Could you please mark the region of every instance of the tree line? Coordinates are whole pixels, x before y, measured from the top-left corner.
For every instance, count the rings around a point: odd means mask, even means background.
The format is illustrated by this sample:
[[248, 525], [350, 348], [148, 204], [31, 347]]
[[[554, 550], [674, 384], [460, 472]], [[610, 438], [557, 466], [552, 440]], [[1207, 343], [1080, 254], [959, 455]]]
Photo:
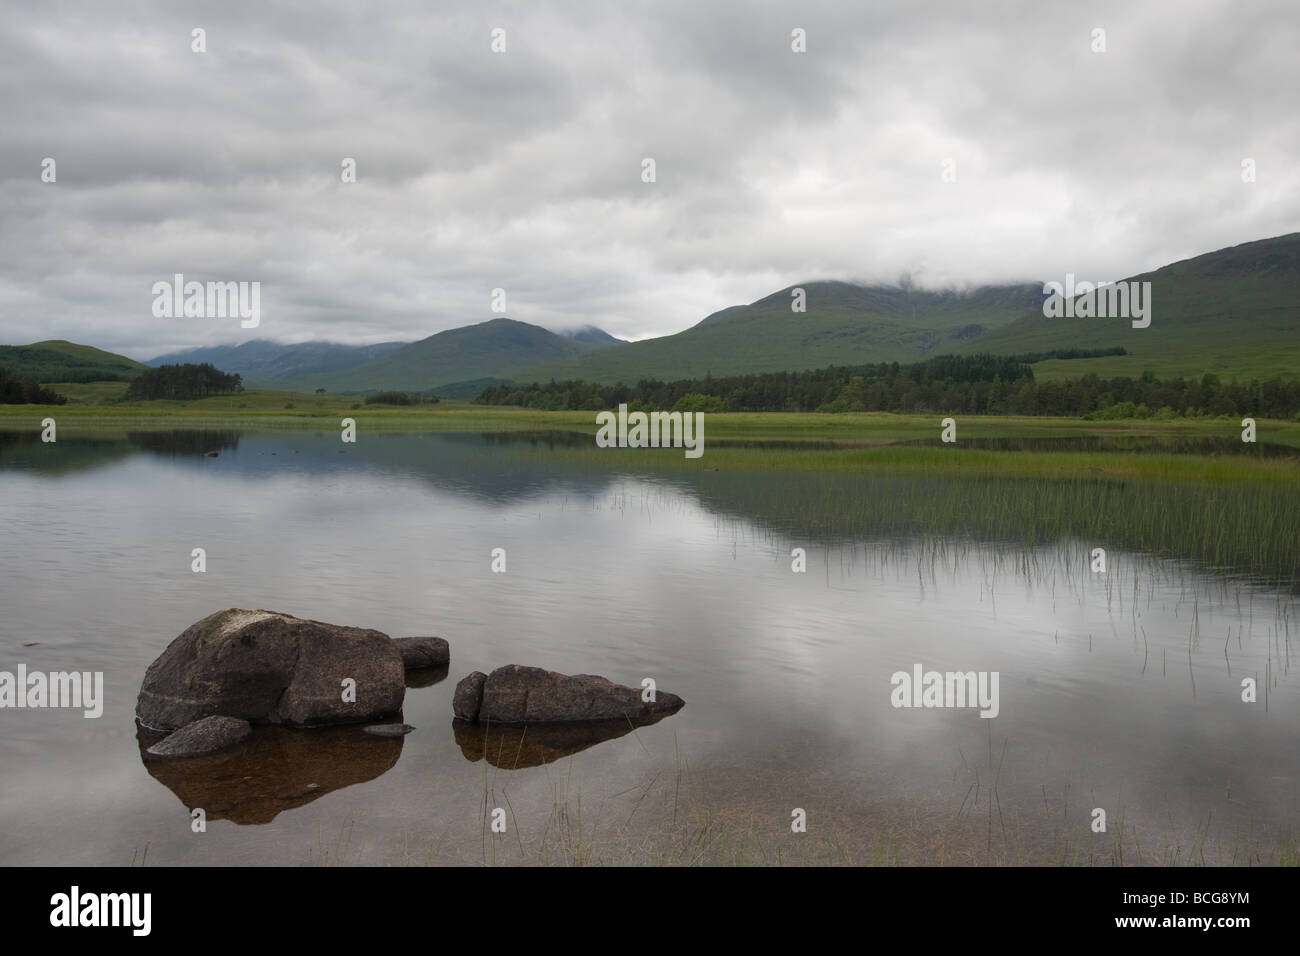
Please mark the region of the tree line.
[[[436, 404], [441, 401], [437, 396], [418, 393], [408, 393], [400, 391], [383, 391], [364, 397], [365, 404], [377, 404], [400, 405], [405, 406], [419, 404]], [[323, 393], [325, 389], [320, 389], [317, 393]]]
[[195, 364], [183, 364], [158, 366], [147, 370], [129, 384], [125, 397], [127, 401], [161, 399], [188, 400], [224, 394], [236, 393], [243, 390], [242, 377], [238, 374], [224, 373], [209, 363]]
[[32, 404], [61, 405], [66, 403], [66, 397], [43, 387], [35, 380], [19, 379], [3, 367], [0, 367], [0, 404]]
[[944, 356], [905, 366], [896, 363], [850, 367], [831, 367], [804, 371], [759, 373], [668, 382], [647, 378], [631, 386], [622, 383], [611, 385], [578, 381], [488, 386], [475, 401], [491, 405], [512, 405], [551, 410], [601, 410], [625, 403], [660, 409], [671, 408], [687, 396], [708, 396], [721, 401], [728, 411], [814, 411], [834, 401], [855, 377], [879, 381], [927, 384], [935, 380], [990, 381], [998, 377], [1014, 382], [1033, 375], [1029, 366], [1011, 356]]
[[476, 398], [477, 403], [554, 410], [603, 410], [625, 403], [634, 409], [809, 412], [880, 411], [914, 413], [1116, 417], [1227, 415], [1250, 414], [1265, 417], [1291, 417], [1300, 412], [1300, 383], [1280, 380], [1223, 383], [1212, 373], [1195, 380], [1179, 377], [1162, 382], [1148, 370], [1139, 377], [1101, 378], [1095, 374], [1048, 382], [1037, 382], [1029, 363], [1049, 358], [1076, 358], [1125, 353], [1123, 349], [1105, 349], [1007, 355], [942, 356], [906, 365], [895, 363], [684, 380], [669, 382], [646, 378], [633, 385], [605, 385], [580, 381], [491, 385]]

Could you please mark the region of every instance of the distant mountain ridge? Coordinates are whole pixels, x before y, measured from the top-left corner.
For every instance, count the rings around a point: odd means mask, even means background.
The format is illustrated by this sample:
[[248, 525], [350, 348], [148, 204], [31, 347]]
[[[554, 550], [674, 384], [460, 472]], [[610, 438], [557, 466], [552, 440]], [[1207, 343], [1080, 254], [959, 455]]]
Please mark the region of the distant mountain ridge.
[[[1012, 354], [1120, 347], [1128, 354], [1103, 358], [1049, 361], [1035, 367], [1036, 376], [1099, 374], [1137, 376], [1149, 368], [1159, 377], [1200, 376], [1206, 372], [1263, 380], [1300, 378], [1300, 233], [1291, 233], [1191, 257], [1121, 281], [1151, 281], [1154, 318], [1149, 328], [1134, 329], [1128, 318], [1049, 319], [1043, 315], [1043, 282], [985, 286], [962, 291], [921, 290], [908, 286], [867, 286], [841, 281], [805, 282], [744, 305], [719, 310], [683, 332], [522, 369], [512, 376], [518, 382], [576, 379], [608, 384], [654, 378], [666, 381], [767, 371], [785, 371], [897, 361], [904, 364], [940, 354]], [[807, 312], [791, 312], [792, 291], [804, 289]], [[1048, 280], [1063, 282], [1066, 276], [1048, 276]]]
[[628, 340], [618, 338], [595, 326], [588, 325], [574, 330], [561, 330], [556, 333], [564, 337], [598, 346], [626, 344]]
[[[586, 338], [562, 335], [537, 326], [507, 318], [497, 318], [476, 324], [443, 331], [351, 368], [333, 373], [300, 375], [282, 380], [276, 386], [303, 391], [325, 388], [331, 391], [354, 392], [385, 390], [429, 391], [441, 386], [483, 379], [499, 380], [509, 378], [519, 369], [558, 359], [579, 355], [598, 347], [586, 339], [608, 335], [597, 329], [581, 329], [576, 333]], [[614, 351], [630, 346], [620, 344], [606, 347]]]
[[[1042, 305], [1042, 282], [987, 286], [964, 291], [932, 291], [900, 286], [865, 286], [842, 281], [811, 281], [783, 289], [747, 305], [729, 307], [674, 335], [637, 341], [614, 349], [603, 349], [518, 371], [513, 377], [518, 381], [578, 379], [607, 383], [653, 378], [667, 380], [768, 371], [796, 370], [884, 361], [914, 361], [929, 354], [954, 350], [962, 343], [979, 338]], [[803, 289], [805, 312], [792, 312], [795, 289]]]
[[[1036, 377], [1089, 374], [1137, 376], [1149, 369], [1159, 378], [1200, 377], [1206, 373], [1261, 380], [1300, 378], [1300, 232], [1241, 244], [1181, 260], [1120, 281], [1151, 283], [1151, 325], [1135, 330], [1129, 318], [1047, 318], [1038, 309], [972, 343], [964, 343], [954, 351], [1005, 354], [1075, 348], [1097, 349], [1120, 346], [1129, 353], [1121, 357], [1072, 360], [1035, 365]], [[1065, 276], [1051, 278], [1061, 283]]]
[[[721, 308], [680, 333], [627, 343], [591, 325], [559, 333], [504, 317], [445, 331], [414, 342], [352, 347], [323, 342], [283, 345], [259, 339], [236, 346], [168, 353], [148, 363], [209, 361], [223, 371], [240, 373], [249, 384], [302, 391], [371, 392], [380, 390], [431, 391], [468, 398], [478, 385], [573, 379], [608, 384], [646, 379], [674, 380], [891, 362], [903, 364], [942, 354], [1015, 354], [1122, 348], [1125, 354], [1036, 362], [1035, 377], [1088, 374], [1137, 377], [1149, 369], [1162, 379], [1213, 374], [1259, 380], [1300, 378], [1300, 233], [1292, 233], [1193, 256], [1119, 281], [1152, 283], [1152, 321], [1148, 328], [1135, 329], [1128, 318], [1047, 318], [1043, 313], [1043, 282], [990, 285], [963, 290], [935, 290], [818, 280], [791, 286], [747, 304]], [[127, 357], [67, 342], [49, 341], [26, 346], [0, 346], [0, 364], [18, 377], [48, 383], [130, 379], [146, 366]], [[802, 289], [807, 311], [792, 312], [794, 290]]]
[[164, 354], [148, 360], [146, 364], [155, 367], [166, 364], [209, 363], [226, 372], [240, 374], [247, 383], [276, 382], [298, 375], [330, 373], [353, 367], [401, 348], [408, 343], [392, 342], [356, 346], [320, 341], [286, 344], [263, 339], [257, 339], [230, 346], [198, 347]]

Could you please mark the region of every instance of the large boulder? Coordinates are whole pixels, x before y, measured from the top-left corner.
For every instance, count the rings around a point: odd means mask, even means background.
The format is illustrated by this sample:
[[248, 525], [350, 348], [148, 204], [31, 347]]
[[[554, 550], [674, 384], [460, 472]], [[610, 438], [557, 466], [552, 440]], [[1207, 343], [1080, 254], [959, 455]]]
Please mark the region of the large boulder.
[[146, 727], [167, 732], [212, 715], [235, 717], [252, 723], [312, 726], [370, 721], [399, 712], [405, 693], [403, 658], [396, 643], [379, 631], [300, 619], [286, 614], [263, 610], [226, 609], [197, 622], [178, 636], [148, 668], [137, 702], [137, 716]]
[[250, 736], [252, 729], [248, 721], [225, 716], [210, 716], [189, 724], [147, 749], [146, 754], [161, 757], [194, 757], [219, 752], [242, 742]]
[[475, 671], [457, 685], [453, 701], [454, 716], [471, 721], [522, 724], [622, 719], [638, 722], [674, 712], [684, 706], [684, 700], [673, 694], [657, 690], [654, 701], [643, 701], [641, 689], [614, 684], [605, 678], [593, 675], [565, 675], [534, 667], [506, 665], [485, 676]]
[[418, 669], [447, 667], [449, 663], [449, 642], [442, 637], [407, 637], [395, 639], [405, 667], [409, 669]]

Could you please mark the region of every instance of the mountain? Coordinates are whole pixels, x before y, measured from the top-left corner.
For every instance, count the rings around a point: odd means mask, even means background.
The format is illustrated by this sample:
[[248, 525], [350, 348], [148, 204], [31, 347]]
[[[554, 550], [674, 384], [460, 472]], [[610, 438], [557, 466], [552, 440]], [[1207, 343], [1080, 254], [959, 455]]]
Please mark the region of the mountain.
[[[333, 373], [294, 376], [277, 382], [275, 387], [303, 391], [325, 388], [334, 392], [390, 390], [423, 391], [450, 384], [480, 379], [513, 378], [513, 373], [519, 369], [584, 353], [594, 347], [588, 342], [562, 336], [537, 326], [505, 318], [498, 318], [481, 323], [441, 332], [349, 369]], [[609, 351], [617, 351], [631, 346], [610, 346]]]
[[1036, 377], [1046, 379], [1089, 374], [1138, 377], [1149, 368], [1158, 378], [1200, 377], [1207, 372], [1244, 381], [1300, 377], [1300, 232], [1214, 251], [1121, 280], [1152, 283], [1152, 322], [1148, 328], [1134, 329], [1129, 318], [1045, 318], [1041, 283], [977, 287], [968, 291], [926, 291], [907, 286], [866, 286], [843, 282], [805, 282], [807, 312], [791, 312], [792, 286], [748, 305], [725, 307], [681, 333], [593, 351], [517, 371], [512, 377], [519, 382], [577, 379], [606, 383], [654, 378], [665, 380], [898, 361], [902, 364], [941, 354], [1018, 354], [1068, 349], [1124, 348], [1128, 354], [1091, 359], [1050, 360], [1034, 364]]
[[707, 316], [698, 323], [697, 327], [713, 322], [721, 318], [732, 314], [747, 307], [743, 304], [738, 304], [714, 312]]
[[48, 340], [25, 346], [0, 346], [0, 367], [4, 367], [15, 377], [21, 379], [34, 379], [42, 384], [75, 382], [80, 383], [99, 381], [130, 381], [148, 367], [125, 356], [61, 340]]
[[[252, 383], [283, 389], [349, 391], [444, 389], [447, 395], [469, 396], [484, 384], [577, 378], [597, 382], [635, 382], [643, 378], [676, 379], [897, 361], [903, 363], [939, 354], [1008, 354], [1122, 347], [1127, 355], [1035, 362], [1037, 379], [1088, 374], [1137, 377], [1150, 368], [1161, 379], [1218, 374], [1223, 381], [1300, 377], [1300, 232], [1200, 254], [1120, 281], [1151, 282], [1151, 326], [1135, 330], [1128, 318], [1047, 318], [1043, 313], [1042, 283], [984, 286], [965, 291], [938, 291], [826, 281], [803, 282], [807, 312], [791, 312], [792, 286], [746, 305], [723, 308], [678, 334], [625, 344], [594, 326], [560, 334], [529, 324], [502, 318], [443, 332], [406, 345], [344, 346], [317, 342], [288, 347], [259, 340], [226, 349], [196, 349], [155, 358], [150, 362], [207, 361]], [[27, 346], [0, 346], [0, 364], [18, 378], [34, 378], [42, 383], [128, 381], [147, 366], [120, 355], [62, 341], [46, 341]]]
[[575, 330], [560, 330], [558, 334], [567, 338], [597, 346], [627, 344], [627, 340], [620, 339], [595, 326], [587, 325]]
[[[766, 371], [793, 370], [884, 361], [911, 362], [929, 355], [955, 351], [963, 343], [976, 340], [1042, 306], [1042, 283], [986, 286], [966, 291], [927, 291], [904, 286], [864, 286], [846, 282], [818, 281], [784, 289], [748, 305], [725, 308], [680, 333], [599, 350], [517, 371], [512, 377], [518, 381], [580, 379], [601, 382], [634, 382], [643, 378], [676, 379]], [[807, 312], [791, 312], [793, 289], [803, 288]]]
[[298, 375], [331, 373], [353, 367], [396, 350], [409, 343], [393, 342], [356, 346], [317, 341], [283, 345], [270, 340], [256, 339], [233, 346], [202, 347], [173, 352], [150, 359], [147, 364], [154, 367], [166, 364], [210, 363], [225, 372], [241, 374], [246, 383], [271, 383]]
[[1148, 328], [1133, 328], [1129, 318], [1046, 318], [1039, 309], [982, 338], [953, 351], [1009, 354], [1057, 349], [1123, 347], [1129, 354], [1103, 358], [1047, 361], [1033, 365], [1037, 379], [1081, 376], [1090, 372], [1105, 376], [1139, 376], [1148, 368], [1161, 380], [1180, 376], [1198, 379], [1208, 371], [1224, 381], [1300, 377], [1300, 232], [1221, 249], [1130, 277], [1122, 281], [1151, 282], [1151, 322]]

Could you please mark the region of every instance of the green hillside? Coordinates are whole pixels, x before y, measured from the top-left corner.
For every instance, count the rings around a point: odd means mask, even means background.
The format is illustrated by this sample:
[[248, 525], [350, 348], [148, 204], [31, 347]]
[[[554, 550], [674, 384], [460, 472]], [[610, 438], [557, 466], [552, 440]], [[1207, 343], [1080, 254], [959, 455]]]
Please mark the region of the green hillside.
[[[606, 384], [647, 379], [674, 380], [888, 362], [907, 364], [938, 355], [983, 353], [1008, 355], [1061, 350], [1123, 348], [1128, 355], [1045, 361], [1033, 365], [1038, 381], [1086, 375], [1139, 377], [1147, 369], [1163, 380], [1214, 373], [1225, 381], [1300, 377], [1300, 232], [1211, 252], [1123, 280], [1152, 283], [1151, 325], [1137, 330], [1128, 318], [1048, 318], [1043, 315], [1042, 283], [982, 287], [963, 292], [861, 286], [843, 282], [805, 282], [807, 312], [791, 312], [791, 287], [747, 305], [723, 308], [682, 333], [633, 343], [601, 346], [614, 337], [590, 327], [563, 334], [504, 318], [442, 332], [353, 366], [283, 377], [273, 387], [306, 393], [322, 387], [333, 392], [420, 391], [448, 388], [447, 394], [463, 398], [487, 384], [577, 379]], [[64, 384], [129, 381], [148, 366], [120, 355], [63, 341], [46, 341], [27, 346], [0, 346], [0, 363], [14, 378]], [[100, 394], [70, 395], [87, 402]]]
[[[594, 348], [592, 344], [558, 335], [540, 327], [504, 318], [441, 332], [365, 363], [334, 373], [296, 376], [277, 381], [274, 387], [305, 392], [324, 387], [332, 392], [393, 390], [420, 391], [450, 383], [481, 379], [509, 377], [519, 369], [584, 353]], [[629, 346], [610, 347], [614, 352]]]
[[720, 310], [691, 328], [677, 334], [593, 351], [587, 354], [521, 370], [513, 376], [517, 381], [578, 379], [608, 383], [653, 378], [668, 380], [767, 371], [793, 370], [884, 361], [912, 362], [931, 354], [952, 353], [964, 342], [983, 340], [988, 333], [1039, 307], [1042, 300], [1041, 284], [982, 287], [968, 292], [928, 291], [902, 287], [866, 287], [843, 282], [808, 282], [799, 286], [805, 290], [807, 312], [792, 313], [792, 286], [747, 305]]
[[147, 369], [146, 365], [121, 355], [61, 340], [48, 340], [25, 346], [0, 346], [0, 367], [6, 368], [15, 378], [35, 380], [42, 383], [80, 383], [100, 381], [129, 381]]
[[961, 345], [955, 352], [1015, 353], [1070, 348], [1123, 347], [1130, 354], [1102, 358], [1044, 362], [1033, 365], [1038, 380], [1087, 375], [1138, 377], [1148, 368], [1160, 379], [1200, 377], [1208, 372], [1227, 380], [1295, 379], [1300, 373], [1300, 232], [1232, 247], [1181, 261], [1130, 278], [1151, 283], [1151, 326], [1135, 330], [1127, 318], [1046, 318], [1040, 308], [975, 343]]
[[984, 287], [965, 293], [857, 286], [840, 282], [805, 282], [808, 313], [791, 313], [789, 288], [748, 305], [722, 309], [681, 333], [527, 368], [512, 375], [519, 382], [577, 379], [598, 383], [633, 382], [647, 378], [666, 380], [888, 362], [910, 363], [935, 354], [1018, 354], [1069, 349], [1125, 348], [1129, 354], [1104, 358], [1044, 361], [1033, 366], [1040, 381], [1089, 374], [1138, 377], [1148, 368], [1160, 378], [1197, 377], [1211, 371], [1225, 380], [1297, 378], [1300, 368], [1300, 233], [1225, 248], [1124, 280], [1152, 282], [1152, 325], [1134, 330], [1129, 319], [1045, 318], [1041, 284]]

